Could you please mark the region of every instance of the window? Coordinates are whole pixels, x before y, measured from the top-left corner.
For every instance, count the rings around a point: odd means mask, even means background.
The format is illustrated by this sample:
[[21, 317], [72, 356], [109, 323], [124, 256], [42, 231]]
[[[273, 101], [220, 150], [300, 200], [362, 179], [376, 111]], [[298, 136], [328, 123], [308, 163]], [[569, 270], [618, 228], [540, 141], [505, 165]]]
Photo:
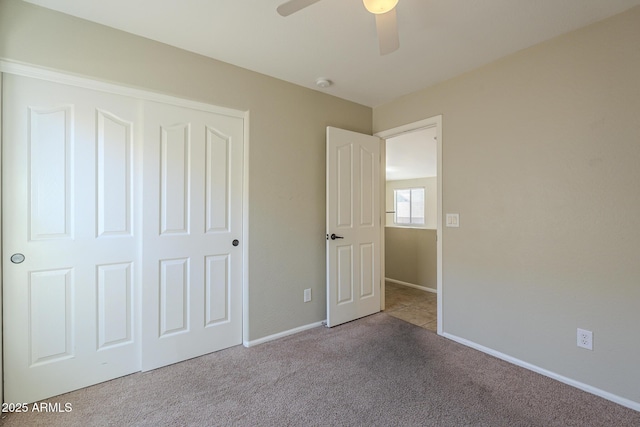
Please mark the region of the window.
[[394, 206], [395, 208], [394, 223], [401, 225], [425, 225], [425, 188], [408, 188], [406, 189], [398, 189], [394, 190]]

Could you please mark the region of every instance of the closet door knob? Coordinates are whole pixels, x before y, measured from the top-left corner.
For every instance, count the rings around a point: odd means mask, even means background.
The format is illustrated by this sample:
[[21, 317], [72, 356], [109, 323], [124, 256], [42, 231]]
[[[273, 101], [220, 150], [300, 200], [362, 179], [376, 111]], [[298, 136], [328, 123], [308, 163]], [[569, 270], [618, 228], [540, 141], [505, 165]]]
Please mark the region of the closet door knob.
[[12, 263], [16, 264], [20, 264], [21, 263], [25, 260], [25, 256], [23, 254], [19, 253], [16, 253], [12, 255], [10, 259]]

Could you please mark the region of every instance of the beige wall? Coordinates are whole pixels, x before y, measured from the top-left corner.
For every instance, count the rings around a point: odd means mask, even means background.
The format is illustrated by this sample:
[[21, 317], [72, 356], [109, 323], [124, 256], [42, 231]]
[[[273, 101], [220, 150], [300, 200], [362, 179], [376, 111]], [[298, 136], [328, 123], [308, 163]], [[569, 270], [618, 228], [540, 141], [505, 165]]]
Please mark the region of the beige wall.
[[437, 290], [437, 253], [436, 230], [398, 227], [385, 227], [385, 274], [386, 278], [420, 286], [434, 290]]
[[[443, 212], [460, 213], [460, 228], [443, 228], [443, 297], [444, 331], [537, 366], [636, 402], [640, 402], [640, 383], [638, 327], [640, 320], [640, 33], [640, 6], [620, 15], [525, 50], [451, 80], [374, 109], [374, 132], [443, 114]], [[594, 351], [576, 348], [577, 327], [594, 331]]]
[[[325, 127], [329, 125], [371, 134], [372, 110], [368, 108], [172, 47], [15, 0], [0, 0], [0, 57], [194, 100], [250, 112], [249, 202], [250, 206], [249, 231], [249, 339], [253, 340], [325, 319]], [[312, 303], [303, 303], [304, 288], [312, 288]]]

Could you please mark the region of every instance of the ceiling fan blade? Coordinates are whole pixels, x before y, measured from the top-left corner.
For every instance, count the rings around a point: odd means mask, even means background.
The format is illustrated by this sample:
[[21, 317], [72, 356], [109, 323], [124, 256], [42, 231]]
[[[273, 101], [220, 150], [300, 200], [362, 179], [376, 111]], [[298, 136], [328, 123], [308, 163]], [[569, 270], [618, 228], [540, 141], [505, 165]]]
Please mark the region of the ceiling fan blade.
[[384, 14], [375, 14], [378, 39], [379, 40], [380, 54], [385, 55], [399, 49], [399, 38], [397, 26], [397, 19], [396, 10], [395, 8]]
[[291, 0], [284, 3], [277, 7], [277, 11], [281, 16], [285, 17], [290, 15], [315, 3], [321, 0]]

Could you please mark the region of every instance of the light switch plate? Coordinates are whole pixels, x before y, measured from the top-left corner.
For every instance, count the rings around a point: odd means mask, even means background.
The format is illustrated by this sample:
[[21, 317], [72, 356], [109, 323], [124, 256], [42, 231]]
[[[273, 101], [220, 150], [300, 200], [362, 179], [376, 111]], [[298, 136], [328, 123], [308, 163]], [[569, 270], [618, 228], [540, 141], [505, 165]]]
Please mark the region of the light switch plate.
[[446, 227], [459, 227], [459, 214], [451, 214], [447, 213], [446, 216], [446, 221], [445, 223]]

